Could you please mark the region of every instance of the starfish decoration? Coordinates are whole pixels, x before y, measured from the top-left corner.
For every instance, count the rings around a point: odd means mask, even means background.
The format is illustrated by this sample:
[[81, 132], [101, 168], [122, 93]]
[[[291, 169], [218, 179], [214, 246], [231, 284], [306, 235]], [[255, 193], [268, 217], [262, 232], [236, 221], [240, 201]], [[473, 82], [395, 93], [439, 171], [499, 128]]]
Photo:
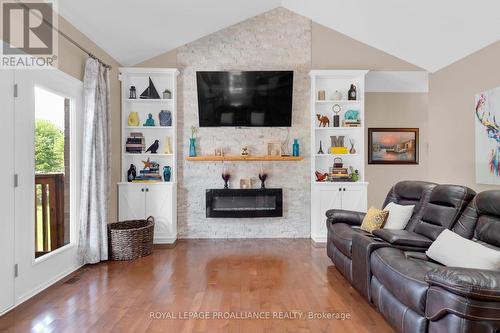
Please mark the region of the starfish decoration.
[[152, 161], [151, 163], [149, 156], [147, 160], [148, 161], [142, 161], [142, 162], [144, 165], [144, 169], [149, 168], [152, 166]]

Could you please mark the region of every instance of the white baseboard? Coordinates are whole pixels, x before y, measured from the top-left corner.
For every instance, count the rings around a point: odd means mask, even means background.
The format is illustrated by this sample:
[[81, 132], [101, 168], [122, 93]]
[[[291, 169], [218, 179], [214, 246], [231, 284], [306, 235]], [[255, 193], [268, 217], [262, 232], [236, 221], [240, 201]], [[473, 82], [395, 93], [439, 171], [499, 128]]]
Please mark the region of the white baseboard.
[[177, 240], [177, 235], [173, 236], [169, 236], [165, 235], [166, 236], [160, 235], [155, 235], [153, 242], [155, 244], [174, 244]]
[[325, 236], [317, 236], [311, 235], [311, 240], [312, 238], [313, 242], [318, 243], [326, 243], [327, 241], [327, 237]]
[[11, 307], [0, 313], [0, 317], [1, 316], [15, 308], [36, 295], [74, 272], [84, 266], [83, 265], [79, 265], [70, 268], [64, 271], [50, 280], [43, 283], [31, 290], [26, 293], [17, 299], [16, 300], [14, 306]]

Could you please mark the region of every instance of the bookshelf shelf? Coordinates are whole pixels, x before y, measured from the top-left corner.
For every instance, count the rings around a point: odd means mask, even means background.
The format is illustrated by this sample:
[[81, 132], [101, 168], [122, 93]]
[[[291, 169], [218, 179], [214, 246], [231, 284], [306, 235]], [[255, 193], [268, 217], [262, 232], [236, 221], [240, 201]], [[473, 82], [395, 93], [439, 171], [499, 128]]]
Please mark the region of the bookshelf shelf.
[[240, 155], [231, 156], [206, 156], [186, 157], [187, 161], [199, 162], [220, 161], [242, 161], [246, 162], [259, 161], [300, 161], [304, 158], [300, 156], [260, 156], [256, 155], [252, 156], [251, 155], [247, 156], [238, 156]]

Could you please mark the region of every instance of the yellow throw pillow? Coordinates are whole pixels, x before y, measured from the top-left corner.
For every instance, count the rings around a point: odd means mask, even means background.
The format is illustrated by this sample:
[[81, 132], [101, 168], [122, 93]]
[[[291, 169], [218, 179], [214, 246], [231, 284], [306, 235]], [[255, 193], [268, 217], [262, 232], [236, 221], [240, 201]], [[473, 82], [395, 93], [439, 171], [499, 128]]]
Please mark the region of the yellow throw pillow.
[[382, 228], [387, 219], [389, 215], [389, 211], [382, 210], [374, 208], [375, 207], [370, 207], [364, 218], [360, 229], [370, 233], [374, 230]]

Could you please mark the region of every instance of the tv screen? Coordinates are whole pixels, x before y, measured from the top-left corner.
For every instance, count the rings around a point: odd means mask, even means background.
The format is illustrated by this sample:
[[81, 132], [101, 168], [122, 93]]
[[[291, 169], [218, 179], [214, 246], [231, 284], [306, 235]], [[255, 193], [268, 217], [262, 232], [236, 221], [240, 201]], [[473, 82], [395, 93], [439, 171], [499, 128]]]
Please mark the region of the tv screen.
[[292, 113], [293, 71], [197, 71], [197, 78], [199, 127], [217, 127], [221, 126], [242, 127], [291, 127]]

